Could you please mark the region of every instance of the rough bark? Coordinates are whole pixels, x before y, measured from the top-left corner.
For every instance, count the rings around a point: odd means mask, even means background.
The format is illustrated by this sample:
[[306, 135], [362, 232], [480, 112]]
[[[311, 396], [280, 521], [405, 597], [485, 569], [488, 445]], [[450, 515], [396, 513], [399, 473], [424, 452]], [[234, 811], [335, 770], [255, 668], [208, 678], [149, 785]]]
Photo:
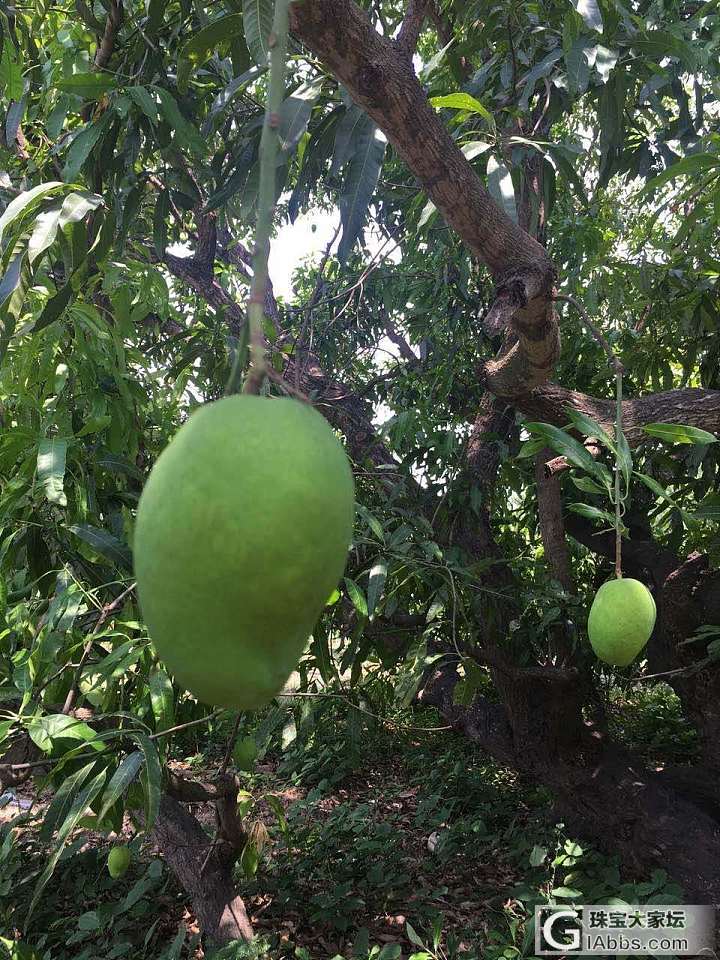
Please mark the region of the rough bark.
[[545, 448], [536, 455], [536, 475], [539, 524], [545, 552], [545, 556], [553, 576], [567, 592], [572, 592], [572, 583], [562, 510], [562, 502], [559, 477], [546, 474], [547, 462], [553, 458], [553, 453], [549, 448]]
[[[654, 422], [684, 424], [720, 434], [720, 391], [698, 388], [684, 388], [623, 400], [623, 428], [629, 444], [634, 447], [644, 440], [649, 439], [642, 429], [644, 425]], [[567, 409], [571, 407], [595, 419], [612, 435], [615, 418], [615, 403], [611, 400], [599, 399], [580, 392], [552, 384], [546, 384], [523, 396], [515, 397], [512, 404], [528, 418], [561, 426], [568, 424]]]
[[173, 872], [189, 895], [203, 933], [219, 946], [235, 940], [253, 940], [253, 931], [242, 898], [236, 894], [232, 873], [234, 858], [224, 855], [221, 844], [211, 850], [212, 842], [204, 832], [198, 820], [179, 802], [166, 794], [162, 798], [158, 817], [152, 831], [152, 836]]
[[351, 0], [318, 0], [312, 3], [294, 3], [291, 7], [291, 27], [296, 37], [308, 46], [321, 60], [375, 122], [407, 164], [443, 216], [477, 258], [488, 266], [497, 284], [498, 298], [489, 323], [511, 327], [513, 335], [502, 355], [484, 366], [483, 380], [494, 393], [509, 397], [547, 380], [559, 356], [559, 335], [551, 298], [554, 269], [545, 249], [509, 218], [492, 199], [431, 105], [413, 70], [411, 60], [399, 52], [394, 42], [379, 35], [364, 12]]

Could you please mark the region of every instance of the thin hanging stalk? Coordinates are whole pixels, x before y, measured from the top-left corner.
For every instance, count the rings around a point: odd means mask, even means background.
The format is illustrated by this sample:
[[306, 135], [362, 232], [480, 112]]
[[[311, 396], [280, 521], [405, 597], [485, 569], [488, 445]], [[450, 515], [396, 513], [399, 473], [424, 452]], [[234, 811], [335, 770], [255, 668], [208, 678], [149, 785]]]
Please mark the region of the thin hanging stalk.
[[623, 370], [621, 365], [616, 371], [616, 414], [615, 433], [616, 457], [614, 481], [615, 497], [615, 574], [618, 579], [622, 579], [622, 537], [621, 533], [622, 519], [622, 505], [620, 493], [620, 439], [622, 435], [622, 382]]
[[583, 307], [573, 296], [557, 294], [552, 299], [570, 303], [578, 312], [589, 331], [605, 352], [611, 367], [615, 371], [616, 379], [616, 411], [615, 434], [616, 457], [614, 475], [615, 538], [615, 574], [618, 579], [622, 578], [622, 525], [623, 503], [621, 496], [621, 456], [620, 449], [622, 433], [622, 380], [624, 368], [601, 331], [592, 323]]
[[[279, 146], [280, 108], [284, 98], [289, 25], [288, 11], [290, 0], [276, 0], [272, 30], [268, 41], [270, 66], [270, 76], [264, 121], [259, 152], [260, 174], [255, 242], [253, 253], [253, 275], [247, 310], [249, 333], [249, 347], [250, 367], [243, 386], [243, 393], [258, 394], [266, 374], [265, 337], [263, 324], [268, 277], [268, 262], [276, 192], [276, 162]], [[236, 378], [234, 370], [228, 383], [229, 388]]]

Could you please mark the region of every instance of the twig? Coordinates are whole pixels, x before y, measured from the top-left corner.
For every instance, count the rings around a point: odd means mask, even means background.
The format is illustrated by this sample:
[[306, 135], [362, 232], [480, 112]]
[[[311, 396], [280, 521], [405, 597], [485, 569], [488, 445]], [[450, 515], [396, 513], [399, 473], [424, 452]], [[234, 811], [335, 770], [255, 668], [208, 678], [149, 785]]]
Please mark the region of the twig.
[[568, 295], [556, 294], [551, 299], [555, 301], [564, 301], [570, 303], [577, 311], [580, 315], [585, 325], [589, 330], [596, 341], [602, 348], [608, 357], [610, 365], [615, 372], [624, 373], [624, 368], [622, 364], [616, 356], [607, 340], [599, 329], [589, 318], [584, 308], [575, 297]]
[[226, 772], [230, 761], [237, 736], [241, 720], [241, 714], [238, 713], [230, 736], [228, 739], [226, 751], [220, 768], [218, 776], [223, 776]]
[[280, 110], [284, 97], [286, 65], [289, 25], [289, 0], [276, 0], [272, 30], [269, 38], [270, 58], [270, 78], [260, 148], [260, 177], [258, 197], [258, 210], [253, 261], [253, 276], [248, 306], [250, 368], [243, 387], [243, 393], [258, 394], [266, 373], [265, 338], [263, 327], [264, 309], [268, 276], [268, 260], [275, 202], [276, 180], [276, 159], [279, 147]]
[[72, 683], [61, 712], [67, 716], [73, 708], [77, 697], [78, 688], [83, 668], [91, 652], [95, 637], [111, 613], [119, 607], [128, 595], [134, 591], [137, 583], [133, 583], [127, 588], [114, 600], [109, 604], [103, 606], [93, 629], [86, 643], [74, 674]]
[[319, 692], [315, 693], [309, 692], [281, 692], [277, 697], [290, 698], [303, 697], [317, 699], [332, 699], [337, 700], [353, 708], [359, 712], [395, 729], [413, 732], [438, 732], [452, 729], [451, 725], [432, 727], [420, 727], [396, 722], [383, 717], [354, 703], [346, 697], [338, 694]]

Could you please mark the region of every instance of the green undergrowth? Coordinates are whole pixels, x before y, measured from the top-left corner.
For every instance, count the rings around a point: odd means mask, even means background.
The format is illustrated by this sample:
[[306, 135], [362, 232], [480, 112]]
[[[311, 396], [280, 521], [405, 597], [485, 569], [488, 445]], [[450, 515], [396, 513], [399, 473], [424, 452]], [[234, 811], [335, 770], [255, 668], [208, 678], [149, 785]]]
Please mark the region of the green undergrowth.
[[[255, 772], [244, 774], [244, 787], [258, 800], [253, 815], [264, 822], [271, 836], [252, 880], [238, 872], [238, 885], [253, 916], [259, 940], [252, 948], [233, 944], [217, 958], [295, 957], [299, 960], [323, 960], [337, 956], [365, 960], [475, 960], [533, 956], [532, 908], [544, 902], [606, 902], [614, 897], [629, 902], [678, 902], [682, 896], [661, 870], [644, 877], [623, 877], [617, 862], [571, 834], [555, 816], [550, 795], [488, 759], [474, 744], [450, 731], [424, 731], [360, 720], [340, 702], [304, 727], [300, 713], [289, 711], [280, 725], [258, 718], [254, 731], [266, 737]], [[126, 876], [113, 882], [106, 873], [107, 840], [81, 832], [64, 854], [54, 883], [46, 889], [21, 946], [14, 946], [44, 858], [32, 809], [3, 824], [0, 836], [0, 938], [0, 952], [15, 960], [178, 960], [203, 957], [199, 937], [181, 891], [147, 842], [133, 840], [134, 859]], [[650, 758], [674, 759], [693, 744], [667, 687], [610, 691], [610, 720]], [[219, 725], [211, 742], [187, 744], [193, 751], [183, 759], [186, 774], [204, 774], [223, 754], [226, 725]], [[436, 727], [442, 723], [432, 711], [408, 713], [399, 719], [415, 727]], [[279, 800], [287, 822], [280, 822], [266, 796]]]

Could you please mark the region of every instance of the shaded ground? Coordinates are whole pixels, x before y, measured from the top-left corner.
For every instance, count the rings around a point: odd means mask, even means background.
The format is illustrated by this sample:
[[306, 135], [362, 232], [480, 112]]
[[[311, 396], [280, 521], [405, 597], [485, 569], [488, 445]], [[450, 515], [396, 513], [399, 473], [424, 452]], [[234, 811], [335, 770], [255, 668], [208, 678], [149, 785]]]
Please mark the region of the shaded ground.
[[[237, 877], [255, 927], [273, 957], [321, 960], [337, 956], [391, 960], [420, 951], [418, 940], [436, 957], [435, 939], [447, 958], [511, 958], [529, 947], [532, 932], [526, 922], [536, 903], [567, 899], [602, 902], [613, 896], [633, 902], [680, 897], [660, 870], [651, 877], [621, 879], [615, 861], [579, 845], [554, 818], [548, 795], [518, 782], [514, 774], [489, 762], [464, 739], [442, 733], [404, 734], [377, 727], [350, 738], [341, 713], [282, 750], [273, 744], [246, 783], [256, 802], [248, 817], [264, 822], [270, 837], [255, 878]], [[104, 866], [109, 840], [87, 828], [76, 834], [37, 906], [26, 939], [37, 951], [36, 960], [85, 960], [203, 958], [197, 927], [182, 895], [149, 844], [137, 837], [127, 817], [123, 840], [131, 843], [135, 860], [121, 881], [111, 881]], [[12, 815], [16, 842], [0, 855], [0, 935], [14, 939], [48, 852], [38, 839], [39, 821], [27, 817], [43, 810], [51, 796], [39, 796], [27, 785], [0, 812], [0, 825]], [[658, 762], [689, 747], [674, 704], [663, 693], [614, 696], [615, 721]], [[174, 761], [187, 775], [211, 776], [225, 747], [218, 741], [193, 758]], [[211, 808], [194, 808], [210, 832], [214, 823]], [[287, 823], [280, 823], [268, 795], [280, 801]]]

